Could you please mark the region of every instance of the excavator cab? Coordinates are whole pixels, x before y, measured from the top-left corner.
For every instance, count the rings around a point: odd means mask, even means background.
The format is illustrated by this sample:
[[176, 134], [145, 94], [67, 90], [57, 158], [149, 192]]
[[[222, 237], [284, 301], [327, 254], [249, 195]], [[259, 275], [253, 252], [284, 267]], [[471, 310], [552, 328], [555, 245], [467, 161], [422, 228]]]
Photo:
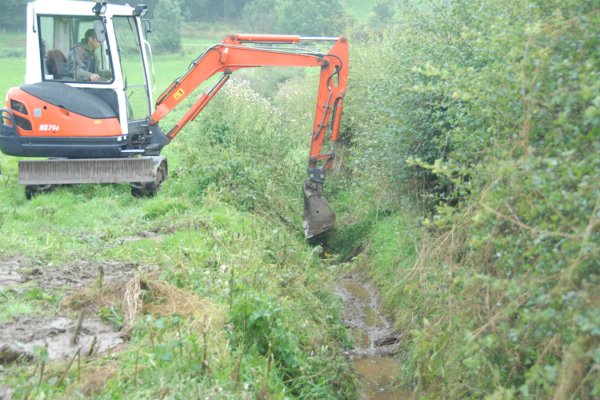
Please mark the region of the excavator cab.
[[93, 158], [118, 158], [144, 153], [144, 149], [136, 148], [135, 141], [153, 110], [150, 75], [147, 59], [152, 56], [150, 46], [143, 36], [141, 16], [147, 8], [59, 0], [55, 1], [38, 1], [27, 4], [27, 58], [25, 84], [9, 90], [7, 108], [3, 110], [3, 122], [15, 120], [13, 135], [0, 135], [0, 149], [5, 154], [24, 157]]
[[[8, 90], [5, 108], [0, 109], [0, 152], [19, 157], [51, 157], [46, 160], [19, 160], [19, 183], [25, 185], [27, 198], [48, 191], [61, 184], [130, 182], [133, 196], [153, 196], [168, 176], [167, 159], [160, 153], [187, 123], [194, 120], [237, 69], [265, 66], [317, 67], [321, 70], [307, 172], [309, 177], [303, 186], [305, 207], [304, 228], [307, 239], [330, 228], [335, 224], [335, 214], [322, 194], [325, 174], [335, 158], [334, 147], [338, 135], [348, 74], [348, 46], [346, 37], [303, 37], [292, 35], [269, 35], [235, 34], [208, 48], [193, 61], [187, 71], [173, 82], [154, 102], [152, 94], [156, 88], [151, 48], [144, 35], [150, 30], [143, 18], [148, 7], [63, 0], [38, 0], [27, 4], [27, 56], [25, 84]], [[159, 122], [213, 75], [217, 77], [214, 84], [198, 98], [175, 126], [163, 132]], [[335, 42], [328, 53], [300, 46], [301, 42]], [[321, 152], [327, 134], [332, 145], [329, 151]]]
[[[20, 157], [52, 157], [52, 160], [23, 160], [19, 162], [19, 183], [24, 184], [27, 197], [51, 190], [58, 184], [118, 182], [130, 182], [133, 195], [153, 195], [167, 175], [166, 159], [157, 151], [147, 151], [142, 144], [154, 141], [164, 143], [169, 140], [158, 132], [150, 139], [151, 134], [148, 128], [148, 118], [153, 111], [152, 90], [148, 58], [152, 59], [150, 44], [144, 39], [142, 18], [148, 7], [140, 5], [136, 7], [64, 0], [50, 1], [41, 0], [27, 4], [27, 56], [25, 84], [9, 90], [0, 125], [0, 150], [5, 154]], [[149, 161], [139, 157], [131, 158], [137, 155], [154, 157]]]

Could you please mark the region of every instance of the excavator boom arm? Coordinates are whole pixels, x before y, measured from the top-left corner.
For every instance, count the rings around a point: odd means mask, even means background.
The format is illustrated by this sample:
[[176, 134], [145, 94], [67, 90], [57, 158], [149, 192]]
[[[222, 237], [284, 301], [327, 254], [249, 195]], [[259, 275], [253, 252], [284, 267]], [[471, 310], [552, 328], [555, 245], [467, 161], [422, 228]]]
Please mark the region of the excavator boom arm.
[[[223, 74], [211, 88], [202, 95], [168, 134], [169, 139], [173, 139], [189, 120], [194, 120], [227, 80], [232, 72], [239, 69], [266, 66], [321, 67], [317, 101], [310, 154], [309, 167], [316, 167], [317, 161], [327, 159], [324, 169], [329, 167], [334, 156], [333, 150], [324, 154], [320, 154], [325, 132], [329, 131], [331, 141], [336, 142], [338, 134], [348, 74], [348, 44], [345, 37], [334, 38], [304, 37], [288, 35], [230, 35], [219, 44], [211, 47], [192, 63], [184, 75], [178, 79], [157, 99], [155, 112], [150, 116], [149, 124], [156, 124], [189, 96], [199, 86], [214, 75]], [[336, 42], [327, 54], [317, 53], [300, 48], [288, 47], [247, 46], [242, 43], [296, 44], [304, 40], [309, 41], [327, 40]]]
[[[244, 68], [268, 66], [321, 67], [313, 131], [311, 133], [311, 147], [307, 171], [309, 178], [303, 184], [304, 200], [304, 212], [303, 225], [306, 237], [310, 238], [331, 228], [335, 223], [335, 214], [323, 195], [323, 185], [326, 171], [331, 165], [335, 156], [334, 145], [337, 140], [340, 126], [343, 104], [348, 76], [348, 45], [346, 37], [332, 38], [304, 38], [297, 36], [263, 35], [230, 35], [219, 44], [209, 48], [191, 64], [185, 74], [178, 79], [157, 99], [155, 113], [148, 119], [151, 125], [156, 124], [169, 113], [206, 80], [217, 74], [222, 74], [215, 84], [197, 99], [193, 105], [167, 135], [171, 140], [191, 120], [193, 121], [214, 96], [227, 81], [233, 71]], [[296, 47], [282, 47], [281, 44], [296, 44], [302, 41], [332, 41], [336, 42], [327, 54]], [[332, 145], [330, 151], [321, 153], [321, 147], [328, 131]], [[247, 46], [242, 43], [268, 44], [271, 46]], [[318, 166], [318, 162], [323, 162], [323, 166]]]

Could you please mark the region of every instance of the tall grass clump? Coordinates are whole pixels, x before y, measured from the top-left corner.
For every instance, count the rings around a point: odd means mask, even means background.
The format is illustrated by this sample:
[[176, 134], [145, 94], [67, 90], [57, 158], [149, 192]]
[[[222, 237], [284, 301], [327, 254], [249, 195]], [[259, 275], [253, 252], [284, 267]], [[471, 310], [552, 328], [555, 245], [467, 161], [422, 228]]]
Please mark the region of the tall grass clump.
[[[385, 192], [386, 207], [394, 212], [370, 238], [366, 270], [380, 282], [384, 297], [404, 335], [402, 348], [407, 357], [402, 377], [436, 398], [473, 398], [588, 399], [600, 397], [600, 297], [599, 284], [600, 162], [598, 158], [600, 125], [600, 72], [599, 19], [600, 5], [593, 1], [456, 1], [432, 3], [426, 12], [406, 10], [399, 25], [356, 50], [348, 109], [352, 109], [356, 164], [363, 177], [357, 183], [371, 188], [371, 193]], [[421, 228], [411, 221], [421, 214]]]

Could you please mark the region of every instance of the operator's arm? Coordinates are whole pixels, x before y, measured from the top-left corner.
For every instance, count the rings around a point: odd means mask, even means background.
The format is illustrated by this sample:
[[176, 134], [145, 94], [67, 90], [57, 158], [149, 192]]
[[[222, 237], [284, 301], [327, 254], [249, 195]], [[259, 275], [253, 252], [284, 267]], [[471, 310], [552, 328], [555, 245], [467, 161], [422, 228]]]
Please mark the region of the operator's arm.
[[100, 68], [100, 60], [97, 56], [96, 50], [94, 53], [95, 70], [97, 75], [98, 75], [99, 79], [103, 79], [112, 80], [113, 78], [112, 70], [109, 69], [105, 70]]

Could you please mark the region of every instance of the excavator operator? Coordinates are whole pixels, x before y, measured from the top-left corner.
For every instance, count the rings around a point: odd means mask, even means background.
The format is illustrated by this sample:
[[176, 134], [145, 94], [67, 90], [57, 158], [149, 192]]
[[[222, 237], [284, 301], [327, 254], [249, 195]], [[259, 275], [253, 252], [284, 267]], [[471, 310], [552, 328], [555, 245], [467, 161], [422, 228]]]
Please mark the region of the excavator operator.
[[93, 82], [97, 82], [101, 80], [101, 75], [108, 78], [112, 75], [110, 71], [101, 71], [99, 68], [99, 60], [96, 54], [96, 50], [103, 44], [97, 40], [94, 29], [90, 29], [85, 32], [84, 39], [79, 43], [75, 44], [69, 53], [68, 62], [70, 72], [76, 81], [85, 81], [89, 80]]

